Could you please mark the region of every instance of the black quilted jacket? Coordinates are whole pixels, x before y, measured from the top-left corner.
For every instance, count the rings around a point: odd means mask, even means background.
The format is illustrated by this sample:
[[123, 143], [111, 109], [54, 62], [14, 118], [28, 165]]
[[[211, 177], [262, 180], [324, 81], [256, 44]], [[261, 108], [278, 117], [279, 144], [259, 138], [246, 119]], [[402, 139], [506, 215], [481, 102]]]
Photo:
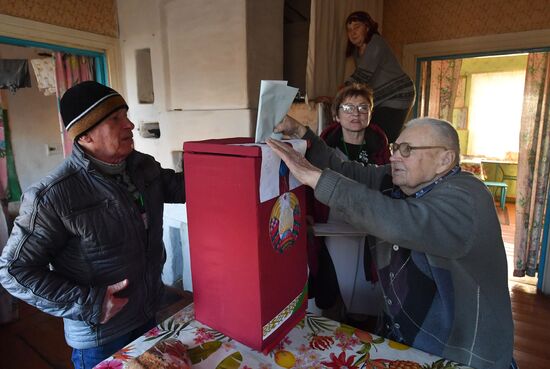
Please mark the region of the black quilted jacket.
[[[74, 145], [72, 155], [48, 176], [24, 192], [19, 215], [16, 219], [13, 230], [0, 259], [0, 282], [13, 295], [50, 314], [64, 318], [66, 340], [70, 346], [82, 349], [104, 344], [142, 325], [154, 316], [163, 289], [161, 273], [166, 258], [162, 237], [163, 203], [180, 203], [185, 201], [183, 174], [162, 168], [151, 156], [135, 151], [127, 159], [127, 172], [142, 195], [148, 220], [147, 230], [138, 207], [128, 191], [114, 180], [101, 174], [86, 157], [78, 145]], [[130, 285], [123, 291], [130, 302], [106, 324], [99, 324], [101, 309], [106, 287], [127, 278]]]

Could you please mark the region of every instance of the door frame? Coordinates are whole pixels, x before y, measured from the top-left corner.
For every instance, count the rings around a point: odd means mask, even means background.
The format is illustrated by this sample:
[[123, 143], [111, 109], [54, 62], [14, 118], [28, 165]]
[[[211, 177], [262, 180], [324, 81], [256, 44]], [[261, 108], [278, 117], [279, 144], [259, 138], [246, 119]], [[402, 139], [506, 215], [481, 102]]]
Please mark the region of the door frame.
[[[404, 46], [403, 51], [402, 65], [407, 74], [412, 78], [418, 88], [420, 69], [420, 60], [462, 58], [470, 56], [509, 54], [524, 52], [548, 51], [550, 47], [550, 29], [544, 29], [522, 32], [498, 34], [448, 40], [409, 44]], [[541, 259], [539, 263], [537, 288], [544, 293], [550, 293], [550, 273], [545, 276], [545, 267], [550, 235], [550, 214], [547, 210], [544, 221], [544, 228], [541, 247]], [[550, 210], [550, 196], [547, 196], [546, 208]], [[414, 111], [417, 112], [417, 99], [414, 106]]]
[[33, 47], [66, 53], [76, 55], [88, 56], [94, 58], [95, 80], [100, 83], [107, 85], [109, 86], [107, 64], [106, 57], [104, 53], [61, 46], [40, 42], [25, 40], [10, 37], [0, 36], [0, 44], [5, 44], [26, 47]]
[[[94, 57], [96, 69], [96, 78], [98, 82], [111, 86], [116, 90], [122, 91], [120, 46], [118, 38], [111, 37], [43, 23], [21, 18], [0, 14], [0, 43], [26, 47], [34, 47], [80, 55], [84, 55]], [[64, 145], [62, 136], [62, 145]]]
[[19, 46], [32, 46], [49, 48], [55, 50], [71, 52], [67, 50], [73, 50], [79, 54], [91, 53], [95, 56], [101, 54], [105, 54], [105, 61], [103, 71], [99, 71], [103, 74], [106, 83], [116, 90], [122, 90], [121, 67], [121, 57], [120, 53], [119, 40], [115, 38], [69, 28], [52, 25], [16, 17], [0, 14], [0, 36], [6, 41], [1, 41], [7, 44], [11, 40], [14, 45], [17, 41]]
[[550, 47], [550, 29], [539, 30], [513, 33], [498, 34], [457, 39], [436, 41], [431, 42], [408, 44], [403, 47], [403, 53], [402, 64], [405, 71], [412, 79], [416, 81], [416, 70], [419, 58], [438, 57], [458, 57], [468, 55], [515, 53], [525, 50], [536, 51], [534, 50]]

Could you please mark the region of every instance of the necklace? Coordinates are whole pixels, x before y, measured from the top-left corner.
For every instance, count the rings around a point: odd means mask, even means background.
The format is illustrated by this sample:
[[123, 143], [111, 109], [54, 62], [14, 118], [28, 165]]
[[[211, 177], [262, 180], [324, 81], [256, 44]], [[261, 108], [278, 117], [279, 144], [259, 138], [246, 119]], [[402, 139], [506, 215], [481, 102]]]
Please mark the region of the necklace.
[[[347, 158], [351, 160], [358, 161], [365, 163], [369, 162], [368, 161], [368, 155], [367, 153], [364, 149], [365, 141], [363, 140], [355, 156], [357, 157], [352, 157], [349, 150], [348, 149], [348, 145], [347, 145], [342, 136], [341, 140], [343, 148]], [[356, 146], [358, 145], [353, 145]]]

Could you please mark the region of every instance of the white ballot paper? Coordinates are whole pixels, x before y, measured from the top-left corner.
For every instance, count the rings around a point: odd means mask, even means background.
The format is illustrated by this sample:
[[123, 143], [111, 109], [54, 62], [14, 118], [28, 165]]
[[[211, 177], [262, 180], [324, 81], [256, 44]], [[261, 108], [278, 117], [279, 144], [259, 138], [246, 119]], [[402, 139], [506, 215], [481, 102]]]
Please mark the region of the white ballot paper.
[[[281, 163], [280, 157], [274, 153], [272, 149], [264, 143], [252, 143], [250, 144], [238, 144], [242, 146], [260, 146], [262, 153], [262, 159], [260, 177], [260, 183], [259, 192], [260, 202], [264, 202], [281, 195], [279, 185], [279, 170]], [[307, 144], [305, 140], [299, 139], [295, 139], [291, 140], [283, 140], [292, 145], [292, 147], [303, 155], [305, 155]], [[301, 185], [301, 184], [290, 172], [289, 177], [289, 190], [291, 190]]]
[[256, 143], [264, 142], [269, 137], [281, 139], [282, 135], [273, 133], [274, 127], [281, 122], [288, 111], [299, 89], [293, 87], [287, 86], [288, 81], [261, 80], [255, 139]]

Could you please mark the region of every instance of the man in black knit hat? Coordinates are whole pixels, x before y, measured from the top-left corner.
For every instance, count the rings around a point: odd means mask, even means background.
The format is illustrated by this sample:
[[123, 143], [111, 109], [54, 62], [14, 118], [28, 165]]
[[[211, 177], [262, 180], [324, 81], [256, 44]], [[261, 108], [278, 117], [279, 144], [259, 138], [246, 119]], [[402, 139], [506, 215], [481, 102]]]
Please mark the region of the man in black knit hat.
[[122, 96], [112, 89], [93, 81], [87, 81], [70, 88], [60, 100], [60, 111], [69, 136], [74, 141], [72, 154], [56, 169], [46, 177], [26, 190], [23, 196], [19, 215], [0, 259], [0, 282], [14, 296], [50, 314], [63, 318], [67, 343], [74, 349], [72, 357], [75, 368], [91, 368], [142, 334], [155, 324], [154, 317], [163, 292], [161, 273], [166, 258], [162, 237], [163, 203], [181, 203], [185, 201], [183, 174], [162, 168], [152, 157], [134, 150], [133, 133], [134, 124], [127, 117], [128, 106]]

